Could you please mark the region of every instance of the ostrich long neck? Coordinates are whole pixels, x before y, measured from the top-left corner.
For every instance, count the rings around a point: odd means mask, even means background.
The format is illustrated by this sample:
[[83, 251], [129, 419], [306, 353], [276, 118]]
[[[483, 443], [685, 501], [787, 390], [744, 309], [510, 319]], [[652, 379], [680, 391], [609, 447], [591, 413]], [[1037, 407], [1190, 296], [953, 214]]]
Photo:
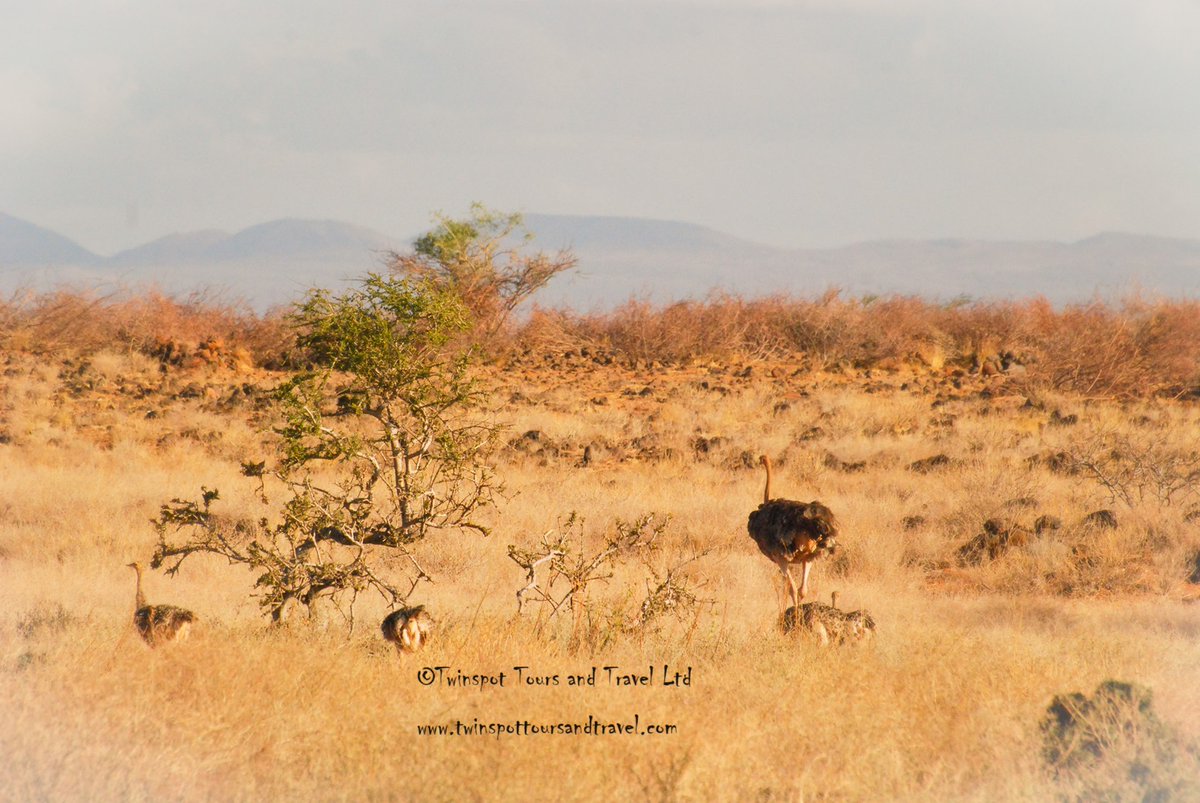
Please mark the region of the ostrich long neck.
[[765, 455], [762, 460], [766, 473], [766, 477], [764, 491], [764, 496], [763, 500], [764, 504], [771, 500], [771, 464], [769, 459]]
[[136, 590], [135, 607], [138, 609], [145, 607], [147, 604], [144, 594], [142, 584], [142, 568], [139, 566], [135, 566], [136, 578]]

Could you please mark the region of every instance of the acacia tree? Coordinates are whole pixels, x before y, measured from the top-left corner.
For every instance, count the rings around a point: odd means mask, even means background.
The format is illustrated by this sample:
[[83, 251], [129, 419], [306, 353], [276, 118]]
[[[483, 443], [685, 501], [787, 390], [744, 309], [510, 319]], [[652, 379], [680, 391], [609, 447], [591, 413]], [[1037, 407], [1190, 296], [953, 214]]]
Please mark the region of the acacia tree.
[[[275, 392], [281, 415], [277, 458], [273, 464], [244, 462], [243, 473], [259, 481], [260, 498], [268, 512], [257, 522], [233, 522], [211, 509], [219, 492], [203, 488], [200, 500], [175, 500], [163, 506], [155, 523], [159, 539], [151, 564], [173, 574], [190, 555], [209, 552], [262, 572], [257, 580], [261, 605], [280, 621], [295, 601], [311, 606], [320, 596], [374, 589], [396, 604], [406, 599], [421, 581], [429, 579], [409, 547], [437, 529], [488, 531], [474, 517], [499, 488], [488, 463], [498, 435], [498, 425], [476, 413], [482, 396], [469, 375], [471, 352], [451, 353], [447, 345], [469, 326], [469, 316], [457, 296], [430, 283], [371, 274], [358, 287], [339, 295], [316, 289], [292, 312], [300, 346], [308, 351], [314, 367], [289, 377]], [[379, 570], [384, 563], [401, 563], [404, 583]], [[282, 489], [282, 504], [273, 508], [268, 495]]]
[[522, 215], [499, 213], [475, 202], [467, 219], [453, 219], [441, 214], [435, 215], [436, 227], [415, 240], [411, 254], [389, 253], [389, 265], [393, 271], [402, 275], [428, 280], [439, 288], [454, 292], [467, 306], [475, 321], [477, 336], [487, 339], [501, 331], [513, 311], [532, 294], [543, 287], [555, 276], [576, 266], [578, 260], [568, 249], [552, 254], [525, 250], [534, 236], [524, 229]]

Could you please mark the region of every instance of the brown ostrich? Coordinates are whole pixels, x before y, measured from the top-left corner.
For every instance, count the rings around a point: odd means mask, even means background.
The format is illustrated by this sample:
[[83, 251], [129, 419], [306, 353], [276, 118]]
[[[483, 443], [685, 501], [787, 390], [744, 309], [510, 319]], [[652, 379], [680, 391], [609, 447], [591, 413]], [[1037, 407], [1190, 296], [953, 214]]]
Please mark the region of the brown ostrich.
[[392, 612], [380, 623], [384, 640], [394, 643], [399, 652], [416, 652], [429, 640], [433, 625], [433, 621], [422, 605], [409, 608], [402, 608]]
[[[792, 607], [798, 607], [808, 590], [808, 581], [812, 562], [825, 553], [831, 553], [836, 549], [837, 523], [829, 508], [817, 501], [807, 503], [771, 497], [771, 462], [764, 454], [759, 460], [767, 472], [762, 504], [748, 516], [748, 531], [762, 553], [778, 566], [785, 579], [790, 595]], [[802, 565], [802, 579], [798, 589], [790, 568], [797, 563]]]
[[164, 643], [184, 641], [197, 617], [191, 611], [171, 605], [151, 605], [146, 602], [142, 584], [142, 566], [135, 562], [127, 565], [136, 571], [136, 586], [135, 609], [133, 619], [135, 626], [142, 637], [152, 648]]

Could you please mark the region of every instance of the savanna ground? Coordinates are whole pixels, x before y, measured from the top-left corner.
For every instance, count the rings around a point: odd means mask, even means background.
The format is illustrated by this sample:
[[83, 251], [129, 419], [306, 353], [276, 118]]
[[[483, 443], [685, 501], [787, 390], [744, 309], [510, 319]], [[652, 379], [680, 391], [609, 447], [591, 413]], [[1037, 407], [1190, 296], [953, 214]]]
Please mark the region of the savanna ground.
[[[956, 369], [939, 358], [867, 366], [765, 354], [651, 361], [571, 348], [515, 350], [482, 369], [494, 414], [509, 427], [495, 465], [508, 491], [487, 519], [493, 534], [438, 532], [415, 548], [433, 580], [414, 595], [438, 621], [431, 646], [417, 655], [399, 655], [378, 636], [384, 601], [362, 595], [354, 607], [354, 630], [331, 605], [313, 622], [271, 628], [251, 596], [254, 575], [218, 560], [192, 559], [174, 577], [148, 572], [148, 599], [188, 607], [202, 618], [190, 641], [150, 650], [133, 631], [133, 559], [146, 561], [157, 538], [149, 522], [171, 497], [194, 497], [201, 485], [220, 488], [223, 513], [256, 516], [255, 484], [240, 475], [239, 462], [269, 455], [270, 390], [282, 375], [247, 364], [169, 366], [135, 348], [105, 347], [66, 355], [14, 347], [3, 357], [0, 411], [0, 797], [13, 800], [374, 799], [921, 800], [1200, 799], [1200, 674], [1197, 460], [1200, 407], [1182, 397], [1106, 398], [1031, 383], [1021, 370]], [[701, 601], [694, 609], [638, 630], [616, 624], [646, 594], [647, 569], [631, 562], [591, 589], [587, 616], [547, 618], [535, 605], [517, 617], [515, 594], [527, 581], [506, 547], [533, 548], [547, 531], [561, 532], [574, 512], [587, 544], [646, 513], [665, 521], [659, 567], [698, 556], [683, 573]], [[871, 644], [827, 649], [779, 632], [780, 576], [746, 534], [746, 517], [762, 498], [761, 452], [775, 458], [777, 496], [827, 503], [840, 520], [842, 549], [814, 569], [812, 597], [870, 611], [879, 628]], [[1169, 748], [1156, 754], [1148, 728], [1120, 734], [1101, 759], [1057, 776], [1045, 762], [1040, 724], [1055, 695], [1091, 691], [1110, 678], [1148, 687]], [[587, 723], [589, 716], [604, 723], [674, 724], [672, 734], [419, 736], [418, 726], [461, 723]], [[505, 688], [422, 686], [417, 673], [427, 665], [508, 677]], [[1006, 549], [962, 551], [995, 518], [1023, 528]], [[604, 666], [656, 677], [651, 687], [609, 686]], [[514, 666], [533, 676], [560, 675], [560, 686], [519, 685]], [[597, 687], [568, 687], [566, 677], [600, 667]], [[689, 686], [662, 686], [662, 666], [691, 673]], [[1113, 511], [1116, 528], [1083, 519], [1098, 508]], [[1033, 522], [1047, 514], [1062, 526], [1034, 534]]]

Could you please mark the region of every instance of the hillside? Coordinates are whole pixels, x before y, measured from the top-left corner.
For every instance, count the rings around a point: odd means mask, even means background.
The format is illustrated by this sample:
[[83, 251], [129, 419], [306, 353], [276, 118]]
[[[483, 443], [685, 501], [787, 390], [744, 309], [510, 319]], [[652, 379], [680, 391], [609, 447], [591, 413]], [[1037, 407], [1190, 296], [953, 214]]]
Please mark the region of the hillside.
[[[525, 218], [537, 249], [571, 248], [579, 258], [578, 271], [558, 278], [538, 297], [541, 304], [586, 309], [607, 309], [634, 296], [659, 302], [701, 297], [718, 288], [753, 297], [781, 293], [812, 296], [834, 286], [852, 294], [915, 294], [937, 299], [1045, 296], [1055, 302], [1083, 301], [1095, 296], [1114, 297], [1137, 291], [1174, 297], [1200, 295], [1200, 241], [1108, 232], [1075, 242], [963, 240], [880, 240], [827, 249], [782, 249], [751, 242], [700, 225], [636, 218], [530, 214]], [[81, 283], [110, 287], [153, 284], [168, 292], [181, 293], [201, 287], [220, 288], [261, 308], [289, 302], [311, 286], [337, 286], [366, 271], [380, 269], [386, 251], [406, 249], [414, 237], [395, 237], [339, 221], [281, 219], [231, 233], [209, 230], [173, 234], [108, 257], [97, 256], [62, 235], [9, 216], [0, 216], [0, 291]]]
[[33, 268], [51, 265], [88, 265], [101, 260], [97, 256], [68, 238], [50, 230], [0, 212], [0, 268]]

